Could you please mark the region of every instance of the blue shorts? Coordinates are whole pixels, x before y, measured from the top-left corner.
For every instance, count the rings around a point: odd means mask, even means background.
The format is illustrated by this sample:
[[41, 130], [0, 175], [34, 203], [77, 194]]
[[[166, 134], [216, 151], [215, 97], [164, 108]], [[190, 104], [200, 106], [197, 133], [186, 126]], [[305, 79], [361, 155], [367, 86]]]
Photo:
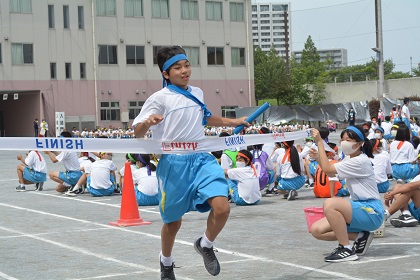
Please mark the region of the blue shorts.
[[275, 174], [274, 170], [267, 170], [268, 176], [269, 174], [269, 179], [267, 183], [267, 184], [271, 184], [275, 182], [274, 181]]
[[396, 164], [392, 165], [392, 172], [393, 170], [392, 176], [397, 179], [401, 179], [405, 180], [410, 181], [419, 174], [419, 168], [418, 164], [404, 163], [400, 164]]
[[382, 137], [386, 140], [389, 140], [395, 138], [391, 135], [393, 134], [387, 134]]
[[279, 184], [278, 189], [283, 190], [296, 190], [301, 189], [305, 182], [305, 176], [301, 175], [293, 178], [281, 178]]
[[78, 170], [79, 171], [73, 171], [59, 172], [59, 179], [68, 184], [73, 186], [77, 184], [78, 181], [83, 173], [82, 172]]
[[115, 179], [113, 175], [111, 173], [110, 176], [110, 180], [112, 183], [111, 187], [107, 189], [96, 189], [91, 187], [90, 185], [91, 181], [91, 177], [89, 175], [87, 178], [87, 188], [90, 194], [95, 197], [108, 196], [112, 195], [114, 193], [115, 187], [114, 183]]
[[393, 123], [396, 124], [399, 122], [401, 122], [401, 118], [394, 118]]
[[45, 182], [47, 178], [46, 177], [46, 173], [43, 173], [35, 171], [26, 166], [24, 169], [23, 175], [23, 179], [30, 182], [37, 183]]
[[412, 202], [408, 204], [409, 210], [412, 216], [419, 221], [420, 221], [420, 209], [416, 207], [415, 206], [413, 202]]
[[137, 187], [135, 187], [135, 189], [137, 204], [140, 206], [149, 206], [158, 205], [159, 203], [158, 194], [154, 195], [147, 195], [139, 191]]
[[310, 161], [309, 167], [309, 171], [312, 176], [315, 176], [318, 165], [318, 162], [316, 161]]
[[162, 219], [164, 223], [170, 223], [180, 220], [184, 214], [190, 211], [197, 210], [200, 212], [208, 212], [211, 208], [207, 201], [208, 199], [219, 196], [228, 197], [228, 184], [223, 170], [213, 155], [209, 153], [196, 153], [194, 154], [177, 155], [167, 154], [162, 155], [158, 165], [156, 174], [158, 178], [159, 188], [158, 196], [159, 198], [159, 207]]
[[390, 184], [388, 180], [385, 181], [377, 184], [377, 185], [379, 193], [383, 193], [387, 192], [390, 186]]
[[356, 201], [350, 200], [352, 208], [352, 218], [351, 223], [347, 225], [347, 231], [350, 232], [373, 231], [379, 228], [382, 224], [384, 220], [384, 211], [383, 206], [381, 200], [376, 200]]
[[405, 118], [402, 118], [402, 122], [404, 122], [409, 129], [410, 131], [411, 129], [411, 125], [409, 119]]

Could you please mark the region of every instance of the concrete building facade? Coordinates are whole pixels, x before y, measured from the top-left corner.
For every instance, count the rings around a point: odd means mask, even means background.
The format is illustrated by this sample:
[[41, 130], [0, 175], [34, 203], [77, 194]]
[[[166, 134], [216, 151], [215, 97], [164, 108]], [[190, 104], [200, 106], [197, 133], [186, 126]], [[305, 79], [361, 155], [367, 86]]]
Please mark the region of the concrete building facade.
[[[279, 55], [286, 56], [286, 44], [291, 45], [291, 28], [290, 3], [286, 2], [279, 2], [275, 3], [252, 3], [252, 37], [254, 45], [260, 47], [263, 51], [268, 52], [273, 45], [277, 52], [278, 51]], [[290, 53], [290, 46], [289, 51]]]
[[[345, 49], [339, 48], [336, 48], [332, 49], [321, 49], [317, 50], [317, 52], [320, 56], [320, 61], [323, 62], [327, 60], [328, 58], [332, 59], [333, 63], [332, 68], [335, 69], [340, 69], [348, 66], [347, 50]], [[293, 51], [292, 54], [295, 58], [298, 63], [300, 63], [302, 55], [302, 51]]]
[[66, 130], [75, 126], [79, 129], [84, 128], [130, 126], [147, 98], [162, 87], [162, 77], [153, 55], [163, 45], [179, 45], [185, 48], [193, 68], [191, 84], [203, 88], [206, 105], [215, 115], [232, 116], [235, 108], [255, 105], [253, 73], [253, 52], [251, 32], [251, 1], [245, 0], [226, 1], [174, 0], [0, 0], [0, 94], [4, 98], [0, 102], [0, 130], [8, 136], [33, 136], [33, 118], [45, 118], [50, 126], [51, 136], [55, 136], [55, 112], [65, 112]]

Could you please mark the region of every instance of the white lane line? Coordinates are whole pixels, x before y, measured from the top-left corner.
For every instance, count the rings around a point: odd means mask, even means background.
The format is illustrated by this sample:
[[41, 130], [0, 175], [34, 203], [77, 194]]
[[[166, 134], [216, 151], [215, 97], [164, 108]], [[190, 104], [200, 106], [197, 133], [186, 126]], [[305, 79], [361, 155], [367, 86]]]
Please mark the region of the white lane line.
[[[91, 231], [106, 230], [110, 230], [107, 228], [97, 228], [93, 229], [86, 229], [80, 230], [72, 229], [72, 232], [86, 232]], [[43, 233], [34, 234], [32, 235], [40, 236], [44, 236], [54, 234], [62, 234], [62, 232], [47, 232]], [[19, 238], [23, 236], [20, 235], [11, 235], [7, 236], [0, 236], [0, 239]]]
[[387, 261], [400, 259], [414, 257], [419, 256], [416, 254], [414, 255], [410, 255], [398, 256], [386, 258], [379, 258], [363, 260], [359, 260], [355, 262], [349, 262], [349, 264], [355, 265], [359, 264], [363, 264], [375, 262]]
[[67, 278], [67, 280], [81, 280], [98, 279], [104, 279], [114, 277], [128, 276], [132, 276], [134, 274], [139, 275], [137, 274], [142, 274], [145, 272], [143, 271], [133, 271], [135, 272], [127, 273], [112, 274], [96, 276], [91, 277], [79, 278]]
[[17, 280], [19, 279], [10, 276], [1, 272], [0, 273], [0, 277], [7, 280]]
[[18, 179], [0, 179], [0, 182], [13, 181], [18, 181]]
[[[150, 272], [158, 273], [160, 270], [141, 265], [140, 264], [123, 261], [120, 260], [107, 255], [95, 253], [80, 247], [72, 246], [62, 243], [47, 239], [42, 237], [36, 236], [15, 230], [3, 227], [0, 226], [0, 229], [6, 231], [21, 235], [26, 237], [54, 245], [74, 252], [101, 259], [105, 261], [113, 262], [121, 265], [133, 268], [140, 269]], [[184, 279], [190, 279], [188, 278], [181, 278]], [[26, 210], [30, 212], [30, 209]]]
[[[346, 279], [356, 280], [367, 279], [365, 278], [358, 278], [342, 273], [334, 272], [316, 268], [285, 262], [270, 259], [263, 257], [252, 255], [216, 248], [220, 252], [232, 256], [232, 255], [245, 258], [269, 263], [278, 264], [323, 274]], [[44, 215], [80, 222], [82, 223], [94, 225], [132, 233], [142, 235], [160, 240], [160, 235], [156, 235], [132, 230], [122, 227], [116, 227], [112, 226], [66, 216], [31, 209], [12, 205], [3, 203], [0, 203], [1, 206], [17, 209]], [[26, 234], [11, 230], [10, 231], [22, 234], [28, 237], [37, 239], [60, 246], [82, 253], [96, 256], [94, 254], [81, 248], [74, 247], [39, 237], [34, 236], [31, 234]], [[124, 264], [126, 263], [107, 256], [97, 255], [99, 257], [119, 263]], [[159, 271], [135, 264], [127, 263], [128, 266], [144, 269], [148, 269], [151, 271]], [[193, 243], [177, 239], [174, 242], [186, 245], [193, 246]]]

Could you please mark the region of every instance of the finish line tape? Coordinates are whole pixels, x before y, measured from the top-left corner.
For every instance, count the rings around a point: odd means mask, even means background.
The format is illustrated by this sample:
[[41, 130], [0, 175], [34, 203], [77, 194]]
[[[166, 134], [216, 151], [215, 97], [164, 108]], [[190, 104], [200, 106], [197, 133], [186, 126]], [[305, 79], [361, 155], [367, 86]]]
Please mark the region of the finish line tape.
[[311, 129], [294, 132], [263, 134], [235, 135], [227, 137], [209, 137], [196, 142], [183, 141], [175, 142], [177, 141], [170, 142], [147, 139], [116, 139], [94, 138], [57, 138], [41, 137], [37, 138], [33, 137], [6, 137], [0, 138], [0, 150], [27, 150], [50, 151], [100, 152], [158, 154], [181, 154], [205, 152], [217, 151], [232, 148], [244, 147], [264, 143], [280, 142], [301, 139], [311, 136]]

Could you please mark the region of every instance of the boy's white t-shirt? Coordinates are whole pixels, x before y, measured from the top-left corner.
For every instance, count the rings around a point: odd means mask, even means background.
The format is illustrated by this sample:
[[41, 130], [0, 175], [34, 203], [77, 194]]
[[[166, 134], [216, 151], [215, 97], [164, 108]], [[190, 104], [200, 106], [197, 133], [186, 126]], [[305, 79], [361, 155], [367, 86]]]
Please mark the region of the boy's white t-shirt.
[[380, 197], [375, 178], [374, 171], [372, 164], [369, 158], [364, 154], [359, 154], [361, 155], [351, 158], [347, 155], [341, 162], [335, 163], [334, 166], [337, 172], [337, 177], [341, 180], [346, 178], [346, 184], [350, 192], [350, 199], [355, 200], [368, 200], [373, 199], [380, 200]]
[[97, 161], [96, 161], [92, 164], [90, 169], [88, 173], [90, 173], [90, 187], [91, 187], [95, 189], [109, 189], [112, 185], [113, 182], [110, 179], [110, 172], [116, 170], [116, 166], [114, 165], [113, 161], [106, 159], [101, 159]]
[[401, 118], [405, 118], [410, 119], [410, 113], [409, 108], [405, 105], [404, 104], [401, 110]]
[[409, 142], [408, 141], [404, 141], [403, 145], [398, 150], [398, 146], [401, 141], [394, 140], [390, 145], [390, 162], [393, 164], [410, 163], [416, 161], [418, 155], [415, 150], [413, 145]]
[[[220, 164], [223, 169], [229, 169], [233, 168], [233, 162], [231, 158], [225, 153], [223, 152], [220, 160]], [[236, 151], [236, 149], [229, 149], [232, 151]]]
[[80, 167], [81, 170], [83, 168], [86, 173], [86, 170], [89, 170], [92, 164], [92, 162], [87, 158], [89, 157], [84, 156], [80, 157], [78, 159]]
[[147, 167], [141, 167], [143, 168], [135, 169], [133, 172], [133, 181], [139, 191], [146, 195], [152, 196], [157, 194], [158, 192], [158, 181], [156, 176], [156, 172], [152, 171], [150, 177], [147, 173]]
[[80, 165], [78, 159], [77, 153], [75, 152], [71, 152], [63, 151], [58, 155], [57, 154], [56, 159], [60, 162], [62, 162], [67, 172], [68, 171], [80, 171]]
[[375, 176], [376, 182], [377, 184], [382, 183], [388, 181], [387, 173], [388, 174], [392, 174], [392, 169], [389, 158], [389, 155], [382, 153], [378, 154], [374, 154], [374, 158], [371, 161], [373, 165]]
[[32, 169], [35, 171], [43, 173], [47, 173], [47, 166], [44, 157], [38, 151], [38, 153], [35, 151], [30, 151], [24, 161], [28, 168]]
[[[139, 115], [133, 120], [133, 127], [140, 123], [144, 122], [151, 114], [158, 114], [163, 116], [163, 120], [160, 124], [149, 127], [153, 133], [153, 139], [159, 139], [165, 141], [188, 141], [188, 142], [201, 140], [205, 138], [204, 127], [202, 123], [203, 117], [203, 112], [200, 106], [190, 99], [181, 94], [172, 92], [166, 87], [156, 92], [147, 99], [141, 110]], [[203, 92], [200, 88], [191, 86], [191, 94], [204, 103], [203, 98]]]
[[259, 178], [254, 174], [254, 170], [249, 166], [245, 166], [247, 167], [242, 167], [230, 169], [227, 172], [229, 179], [233, 180], [238, 181], [238, 193], [241, 198], [246, 202], [250, 204], [254, 203], [261, 199], [261, 195], [259, 182]]
[[393, 124], [389, 122], [383, 122], [382, 121], [381, 126], [384, 130], [384, 135], [386, 135], [390, 134], [391, 128]]
[[[124, 176], [125, 170], [125, 164], [119, 171], [120, 176]], [[132, 176], [133, 174], [133, 172], [137, 169], [135, 164], [130, 164], [131, 170], [132, 172]]]

